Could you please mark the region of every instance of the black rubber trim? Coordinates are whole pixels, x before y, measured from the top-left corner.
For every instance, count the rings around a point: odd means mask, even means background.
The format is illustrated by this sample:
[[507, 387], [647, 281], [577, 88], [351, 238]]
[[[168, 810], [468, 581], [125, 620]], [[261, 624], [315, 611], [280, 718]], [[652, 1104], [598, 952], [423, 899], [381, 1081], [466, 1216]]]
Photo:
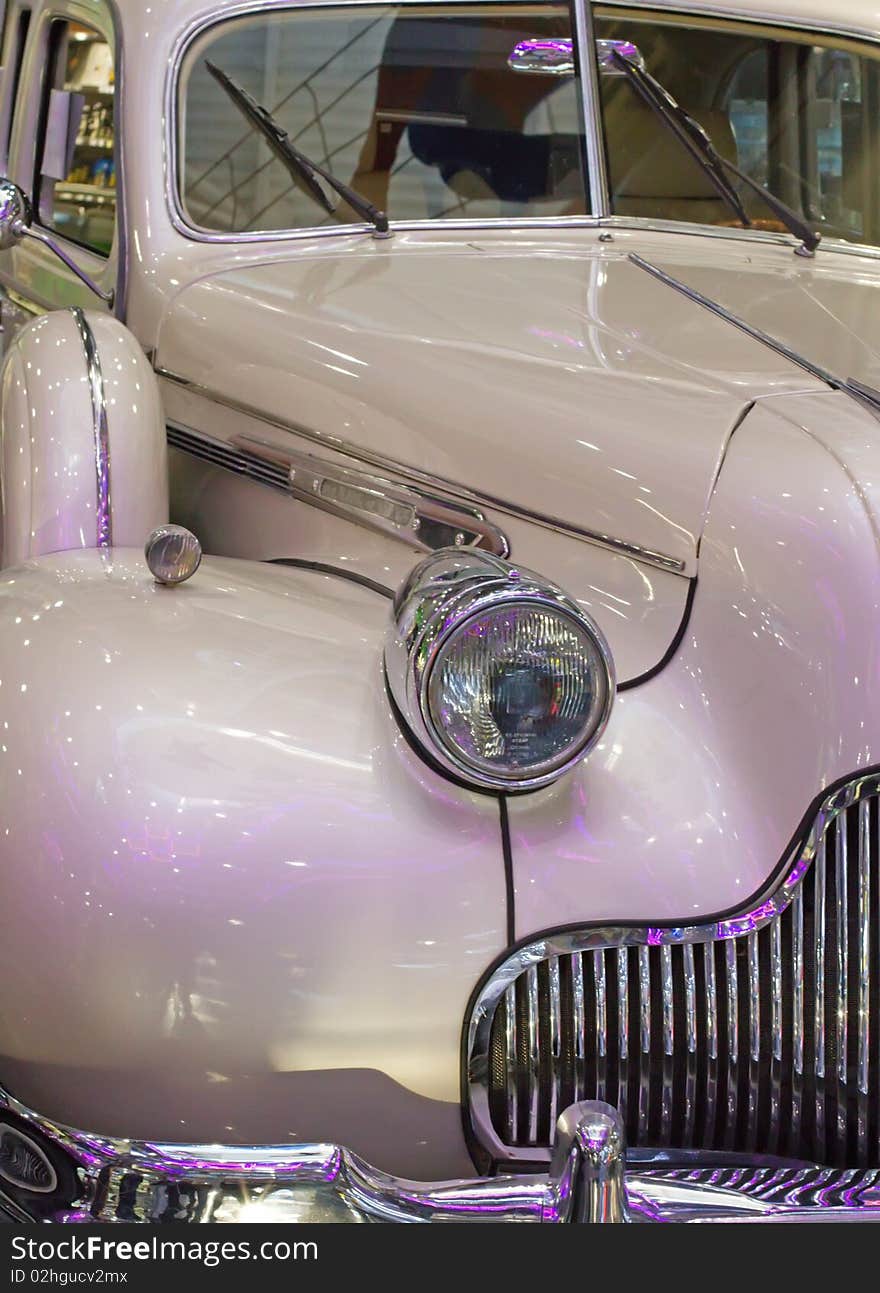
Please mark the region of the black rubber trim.
[[344, 579], [369, 589], [388, 599], [393, 601], [394, 593], [392, 589], [355, 571], [335, 566], [322, 562], [293, 558], [275, 558], [266, 560], [264, 564], [274, 564], [307, 570]]
[[499, 809], [503, 856], [504, 862], [507, 918], [506, 927], [506, 935], [509, 943], [515, 939], [516, 924], [515, 917], [515, 891], [512, 848], [507, 799], [505, 794], [500, 794], [499, 799]]
[[387, 670], [383, 667], [383, 675], [387, 698], [401, 733], [411, 750], [434, 772], [447, 782], [472, 793], [479, 794], [493, 798], [501, 798], [508, 792], [489, 787], [477, 787], [458, 777], [441, 765], [415, 738], [397, 704], [387, 678]]
[[[789, 843], [767, 880], [748, 897], [730, 908], [704, 915], [689, 912], [686, 916], [672, 919], [657, 919], [651, 916], [632, 919], [603, 918], [598, 920], [585, 920], [543, 928], [511, 941], [493, 960], [479, 977], [468, 999], [461, 1030], [461, 1104], [465, 1139], [475, 1165], [483, 1172], [488, 1161], [497, 1170], [497, 1165], [482, 1145], [476, 1140], [470, 1121], [467, 1094], [467, 1044], [468, 1026], [477, 998], [487, 982], [504, 962], [519, 949], [555, 935], [602, 928], [671, 928], [701, 926], [732, 919], [747, 913], [772, 894], [784, 877], [794, 857], [803, 849], [821, 804], [831, 795], [852, 781], [880, 774], [880, 763], [843, 775], [818, 792], [803, 815]], [[505, 1164], [505, 1170], [510, 1170], [510, 1164]]]
[[675, 635], [667, 650], [658, 663], [644, 673], [638, 676], [618, 684], [616, 692], [621, 693], [641, 685], [652, 679], [670, 664], [682, 643], [690, 619], [698, 582], [696, 577], [690, 581], [682, 618]]

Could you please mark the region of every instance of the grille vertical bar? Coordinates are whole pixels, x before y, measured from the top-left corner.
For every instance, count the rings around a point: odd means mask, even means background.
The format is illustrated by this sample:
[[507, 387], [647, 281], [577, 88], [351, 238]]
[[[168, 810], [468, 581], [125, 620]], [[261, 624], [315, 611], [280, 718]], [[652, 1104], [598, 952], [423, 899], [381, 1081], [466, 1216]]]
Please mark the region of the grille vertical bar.
[[858, 927], [857, 1083], [857, 1162], [862, 1165], [868, 1163], [868, 1140], [870, 1064], [870, 912], [872, 855], [870, 825], [870, 801], [863, 801], [859, 804], [858, 827], [858, 894], [857, 903]]
[[719, 1056], [718, 1033], [718, 1005], [715, 970], [715, 943], [707, 942], [702, 945], [705, 992], [706, 1053], [707, 1071], [705, 1129], [702, 1143], [707, 1147], [714, 1145], [718, 1113], [718, 1062]]
[[662, 1012], [662, 1046], [663, 1050], [662, 1071], [661, 1121], [660, 1136], [662, 1143], [669, 1143], [672, 1126], [673, 1085], [674, 1069], [674, 1044], [673, 981], [672, 948], [668, 944], [660, 948]]
[[774, 921], [770, 927], [770, 970], [771, 980], [770, 1003], [770, 1043], [771, 1047], [770, 1070], [770, 1122], [767, 1150], [773, 1153], [777, 1152], [780, 1124], [784, 1024], [783, 1017], [783, 976], [782, 921]]
[[836, 960], [837, 970], [836, 993], [836, 1008], [837, 1022], [836, 1033], [837, 1051], [835, 1104], [836, 1108], [836, 1136], [838, 1143], [846, 1141], [847, 1122], [848, 1032], [847, 1000], [848, 996], [848, 918], [847, 869], [847, 832], [844, 826], [838, 826], [835, 833], [835, 897], [836, 919]]
[[539, 1033], [538, 973], [537, 966], [531, 966], [526, 974], [526, 1035], [528, 1055], [526, 1078], [527, 1100], [527, 1134], [529, 1143], [537, 1143], [540, 1072]]
[[548, 939], [496, 997], [490, 1044], [491, 1120], [500, 1144], [512, 1147], [549, 1145], [556, 1117], [571, 1100], [603, 1098], [620, 1108], [632, 1146], [685, 1147], [784, 1154], [838, 1167], [880, 1166], [880, 801], [879, 774], [867, 791], [838, 791], [840, 807], [821, 814], [805, 853], [777, 891], [750, 914], [694, 930], [603, 930]]
[[620, 948], [616, 951], [617, 971], [618, 1027], [618, 1095], [617, 1106], [622, 1116], [626, 1121], [628, 1108], [629, 1050], [629, 986], [628, 949]]
[[684, 975], [687, 1061], [686, 1065], [684, 1125], [683, 1142], [685, 1146], [691, 1146], [694, 1142], [694, 1127], [696, 1112], [697, 1050], [697, 1001], [695, 956], [693, 945], [687, 944], [684, 948]]
[[761, 1074], [761, 979], [759, 961], [758, 934], [753, 932], [748, 935], [747, 943], [748, 963], [748, 1018], [749, 1022], [748, 1103], [746, 1146], [752, 1150], [756, 1145], [759, 1086]]
[[505, 1060], [506, 1104], [507, 1115], [506, 1122], [507, 1137], [510, 1143], [518, 1143], [518, 1044], [517, 1029], [516, 984], [512, 983], [505, 993], [504, 1001], [505, 1039]]
[[586, 1054], [586, 1024], [583, 967], [580, 956], [576, 955], [571, 958], [571, 970], [573, 1014], [574, 1063], [573, 1101], [579, 1101], [585, 1098], [586, 1088], [585, 1058]]
[[640, 1024], [638, 1122], [638, 1132], [640, 1143], [644, 1143], [648, 1129], [650, 1085], [651, 1035], [651, 977], [649, 951], [647, 945], [638, 948], [639, 964], [639, 1016]]
[[724, 1146], [731, 1149], [735, 1144], [738, 1107], [739, 1063], [738, 977], [737, 968], [737, 952], [736, 943], [732, 940], [727, 940], [723, 945], [725, 979], [727, 987], [727, 1036], [728, 1058], [727, 1087], [727, 1116]]
[[804, 1074], [804, 927], [803, 892], [799, 887], [792, 904], [792, 1014], [792, 1042], [791, 1113], [788, 1150], [793, 1153], [800, 1140], [802, 1121]]
[[603, 1101], [607, 1099], [606, 1079], [607, 1067], [607, 1004], [604, 951], [595, 951], [593, 955], [594, 960], [593, 973], [595, 993], [596, 1039], [597, 1098]]
[[815, 1128], [815, 1155], [819, 1161], [824, 1161], [826, 1150], [825, 1137], [825, 903], [827, 845], [827, 835], [820, 845], [814, 869], [814, 887], [813, 923], [815, 942], [814, 960], [815, 970], [814, 1027]]
[[558, 1117], [563, 1110], [561, 1106], [562, 1064], [562, 1020], [560, 966], [558, 956], [551, 956], [548, 961], [548, 1012], [551, 1073], [549, 1099], [549, 1125], [554, 1126]]

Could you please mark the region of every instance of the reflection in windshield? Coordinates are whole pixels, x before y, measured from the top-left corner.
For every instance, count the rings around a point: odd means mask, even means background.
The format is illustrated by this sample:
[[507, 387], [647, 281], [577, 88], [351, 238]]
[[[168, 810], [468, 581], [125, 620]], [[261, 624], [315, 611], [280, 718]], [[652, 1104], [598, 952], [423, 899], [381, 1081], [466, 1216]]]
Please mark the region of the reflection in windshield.
[[205, 68], [206, 57], [270, 112], [296, 148], [397, 220], [573, 214], [587, 211], [582, 164], [584, 153], [577, 80], [517, 76], [507, 64], [516, 42], [531, 38], [571, 39], [567, 7], [552, 5], [485, 5], [466, 9], [443, 6], [300, 10], [236, 20], [218, 26], [183, 69], [182, 182], [184, 205], [192, 221], [202, 227], [232, 231], [306, 227], [356, 218], [343, 202], [336, 213], [323, 215], [257, 137], [242, 133], [241, 120]]
[[[659, 21], [628, 15], [625, 20], [606, 10], [597, 19], [597, 33], [605, 39], [628, 39], [637, 44], [650, 71], [707, 130], [720, 154], [828, 237], [880, 244], [880, 197], [872, 163], [877, 114], [869, 106], [878, 99], [878, 62], [871, 56], [837, 48], [833, 37], [805, 37], [784, 29], [775, 34], [742, 22], [699, 24], [696, 20], [670, 15]], [[612, 209], [618, 214], [723, 225], [734, 223], [730, 212], [692, 160], [682, 156], [628, 85], [603, 78], [601, 89], [611, 185]], [[757, 228], [784, 231], [785, 225], [762, 207], [761, 198], [740, 190], [750, 219]]]

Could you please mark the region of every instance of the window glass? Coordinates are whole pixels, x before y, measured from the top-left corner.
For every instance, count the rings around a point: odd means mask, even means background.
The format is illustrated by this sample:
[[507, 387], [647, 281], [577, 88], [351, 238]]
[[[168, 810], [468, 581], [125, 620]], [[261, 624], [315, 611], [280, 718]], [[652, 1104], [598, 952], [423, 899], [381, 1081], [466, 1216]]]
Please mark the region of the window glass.
[[66, 237], [104, 255], [109, 253], [114, 236], [116, 201], [116, 162], [114, 144], [114, 72], [112, 51], [104, 37], [92, 29], [73, 22], [54, 22], [50, 44], [50, 79], [43, 111], [41, 134], [42, 142], [36, 189], [40, 222]]
[[291, 175], [238, 110], [206, 65], [207, 59], [270, 111], [297, 148], [397, 220], [575, 215], [588, 211], [583, 167], [584, 145], [576, 76], [533, 76], [512, 70], [507, 61], [521, 40], [571, 40], [568, 6], [552, 4], [488, 5], [349, 7], [290, 10], [221, 23], [196, 42], [185, 59], [180, 88], [180, 188], [183, 207], [194, 226], [227, 232], [287, 229], [363, 221], [342, 199], [330, 214]]
[[2, 53], [4, 73], [4, 81], [9, 80], [8, 98], [5, 92], [3, 137], [2, 142], [4, 155], [8, 152], [13, 120], [13, 112], [17, 99], [24, 53], [30, 23], [31, 13], [30, 9], [7, 6]]
[[[707, 131], [719, 152], [830, 236], [880, 245], [880, 65], [871, 51], [853, 42], [749, 24], [604, 8], [597, 10], [597, 37], [631, 40], [638, 47], [647, 69]], [[618, 214], [734, 226], [741, 222], [676, 139], [622, 76], [601, 76], [601, 95], [613, 211]], [[749, 218], [757, 228], [785, 229], [760, 199], [734, 180]]]

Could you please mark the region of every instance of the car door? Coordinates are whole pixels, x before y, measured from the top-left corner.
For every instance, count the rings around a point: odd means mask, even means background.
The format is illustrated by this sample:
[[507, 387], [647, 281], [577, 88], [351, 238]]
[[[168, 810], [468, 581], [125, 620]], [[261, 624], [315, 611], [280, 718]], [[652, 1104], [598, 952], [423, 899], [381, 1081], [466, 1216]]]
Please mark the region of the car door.
[[[113, 293], [113, 305], [120, 314], [122, 301], [120, 191], [118, 180], [119, 118], [115, 70], [119, 63], [117, 37], [109, 5], [50, 2], [31, 10], [18, 56], [17, 94], [4, 83], [3, 108], [8, 110], [9, 134], [7, 173], [32, 200], [34, 226], [57, 242], [68, 257], [85, 271], [105, 293]], [[77, 278], [50, 249], [30, 238], [0, 256], [0, 282], [5, 340], [28, 319], [47, 310], [75, 305], [91, 308], [111, 308]], [[15, 38], [22, 39], [13, 22], [13, 12], [26, 9], [19, 3], [11, 7], [7, 23], [4, 59], [15, 52]], [[0, 145], [4, 118], [0, 109]]]

